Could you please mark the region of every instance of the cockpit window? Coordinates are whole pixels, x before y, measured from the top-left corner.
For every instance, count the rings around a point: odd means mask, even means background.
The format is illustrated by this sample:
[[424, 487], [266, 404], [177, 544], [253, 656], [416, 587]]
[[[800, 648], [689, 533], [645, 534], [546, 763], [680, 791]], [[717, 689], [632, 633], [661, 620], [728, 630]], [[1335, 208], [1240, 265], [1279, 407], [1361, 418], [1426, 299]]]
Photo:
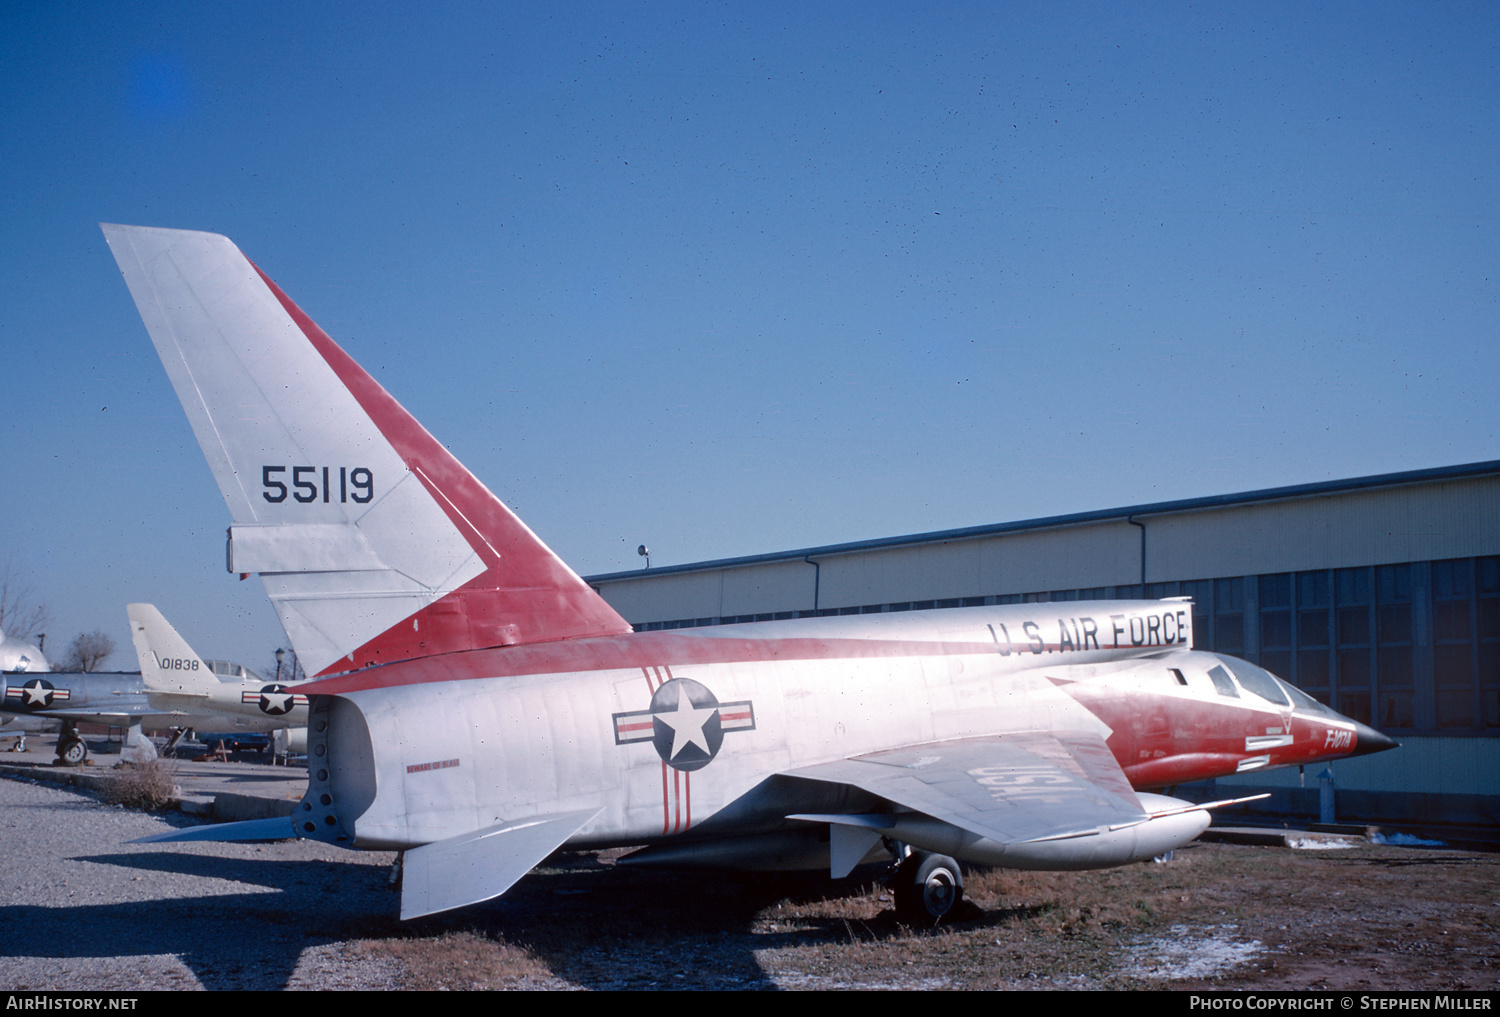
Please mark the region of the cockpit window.
[[1287, 682], [1278, 680], [1283, 689], [1290, 695], [1295, 709], [1326, 715], [1333, 712], [1327, 707], [1306, 693]]
[[1216, 666], [1208, 671], [1208, 676], [1212, 682], [1218, 694], [1229, 697], [1238, 698], [1238, 692], [1234, 683], [1228, 672], [1221, 666]]
[[1272, 703], [1283, 706], [1291, 705], [1281, 685], [1276, 678], [1262, 668], [1241, 659], [1220, 656], [1220, 659], [1228, 666], [1245, 690]]
[[246, 667], [237, 663], [219, 660], [205, 659], [204, 663], [219, 680], [225, 682], [236, 683], [244, 680], [257, 681], [263, 680], [257, 673]]

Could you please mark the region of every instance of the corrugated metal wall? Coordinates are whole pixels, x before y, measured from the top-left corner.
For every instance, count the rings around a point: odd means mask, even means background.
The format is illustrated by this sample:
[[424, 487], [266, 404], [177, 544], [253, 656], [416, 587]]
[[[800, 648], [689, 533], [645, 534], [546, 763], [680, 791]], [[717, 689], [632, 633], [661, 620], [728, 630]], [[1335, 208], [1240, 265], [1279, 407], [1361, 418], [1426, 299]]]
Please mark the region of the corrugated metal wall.
[[[726, 617], [814, 609], [815, 582], [819, 609], [899, 602], [999, 596], [1053, 590], [1127, 585], [1141, 582], [1141, 531], [1122, 519], [919, 544], [906, 544], [813, 556], [818, 568], [798, 558], [689, 571], [627, 573], [593, 579], [603, 596], [631, 623], [706, 617]], [[1164, 582], [1500, 554], [1500, 477], [1493, 476], [1139, 516], [1146, 529], [1146, 582]]]
[[1485, 555], [1500, 552], [1500, 479], [1494, 477], [1213, 509], [1142, 518], [1148, 529], [1147, 573], [1151, 582], [1360, 566]]

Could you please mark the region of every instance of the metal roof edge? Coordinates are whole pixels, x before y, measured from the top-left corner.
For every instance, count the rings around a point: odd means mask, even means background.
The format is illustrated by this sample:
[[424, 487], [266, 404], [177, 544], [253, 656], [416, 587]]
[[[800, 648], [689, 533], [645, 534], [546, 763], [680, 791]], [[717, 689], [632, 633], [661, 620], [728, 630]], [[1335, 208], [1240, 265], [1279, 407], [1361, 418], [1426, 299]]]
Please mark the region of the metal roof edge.
[[851, 553], [881, 548], [892, 548], [1086, 524], [1264, 502], [1322, 496], [1391, 487], [1500, 474], [1500, 459], [1482, 462], [1329, 481], [1083, 512], [827, 545], [778, 552], [600, 574], [582, 577], [587, 584], [615, 582], [652, 576], [715, 570]]

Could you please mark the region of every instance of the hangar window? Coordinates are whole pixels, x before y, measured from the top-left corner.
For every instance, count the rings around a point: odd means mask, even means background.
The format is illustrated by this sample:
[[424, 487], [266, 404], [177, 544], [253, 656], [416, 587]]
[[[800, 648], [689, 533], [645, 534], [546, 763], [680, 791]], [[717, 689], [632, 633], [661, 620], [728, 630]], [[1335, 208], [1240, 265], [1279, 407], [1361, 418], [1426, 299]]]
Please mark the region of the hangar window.
[[1179, 594], [1192, 597], [1193, 637], [1193, 646], [1200, 648], [1213, 646], [1211, 621], [1212, 603], [1212, 582], [1207, 580], [1179, 582]]
[[1432, 599], [1437, 721], [1439, 728], [1471, 727], [1475, 721], [1476, 642], [1474, 638], [1477, 605], [1474, 596], [1474, 562], [1472, 558], [1432, 562]]
[[1330, 572], [1324, 571], [1298, 573], [1296, 587], [1297, 602], [1296, 625], [1296, 642], [1297, 648], [1295, 673], [1286, 675], [1322, 702], [1331, 703], [1330, 636], [1331, 632], [1330, 615], [1331, 600]]
[[1500, 727], [1500, 557], [1476, 558], [1478, 639], [1477, 659], [1480, 690], [1480, 725], [1492, 729]]
[[1290, 573], [1261, 575], [1258, 582], [1260, 634], [1260, 663], [1272, 672], [1287, 675], [1292, 674], [1292, 577]]
[[1415, 684], [1412, 610], [1413, 602], [1411, 565], [1381, 565], [1375, 569], [1378, 708], [1377, 724], [1389, 728], [1411, 728], [1415, 726], [1414, 695]]
[[1338, 711], [1362, 723], [1372, 723], [1372, 609], [1371, 568], [1343, 568], [1334, 572], [1335, 616], [1337, 652]]
[[1214, 627], [1213, 650], [1240, 656], [1244, 651], [1244, 593], [1243, 582], [1240, 577], [1218, 579], [1214, 580]]

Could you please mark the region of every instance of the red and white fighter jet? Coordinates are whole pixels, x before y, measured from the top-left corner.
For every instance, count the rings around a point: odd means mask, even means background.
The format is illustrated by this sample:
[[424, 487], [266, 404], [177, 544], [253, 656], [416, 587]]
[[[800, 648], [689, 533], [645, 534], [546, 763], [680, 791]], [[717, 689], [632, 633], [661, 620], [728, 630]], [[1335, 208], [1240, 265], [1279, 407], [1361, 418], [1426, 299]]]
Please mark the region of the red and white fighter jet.
[[1004, 606], [792, 620], [638, 634], [224, 236], [107, 224], [102, 228], [231, 512], [229, 571], [259, 574], [303, 665], [322, 679], [310, 685], [310, 784], [293, 817], [169, 834], [219, 839], [316, 838], [358, 848], [403, 851], [403, 919], [496, 898], [556, 848], [642, 845], [630, 863], [763, 869], [825, 867], [838, 877], [863, 861], [895, 860], [898, 909], [922, 921], [944, 916], [962, 895], [960, 863], [1047, 869], [1107, 867], [1154, 857], [1195, 838], [1210, 822], [1206, 808], [1146, 790], [1257, 769], [1381, 751], [1394, 741], [1329, 709], [1249, 662], [1192, 649], [1191, 606], [1184, 601], [1126, 601]]

